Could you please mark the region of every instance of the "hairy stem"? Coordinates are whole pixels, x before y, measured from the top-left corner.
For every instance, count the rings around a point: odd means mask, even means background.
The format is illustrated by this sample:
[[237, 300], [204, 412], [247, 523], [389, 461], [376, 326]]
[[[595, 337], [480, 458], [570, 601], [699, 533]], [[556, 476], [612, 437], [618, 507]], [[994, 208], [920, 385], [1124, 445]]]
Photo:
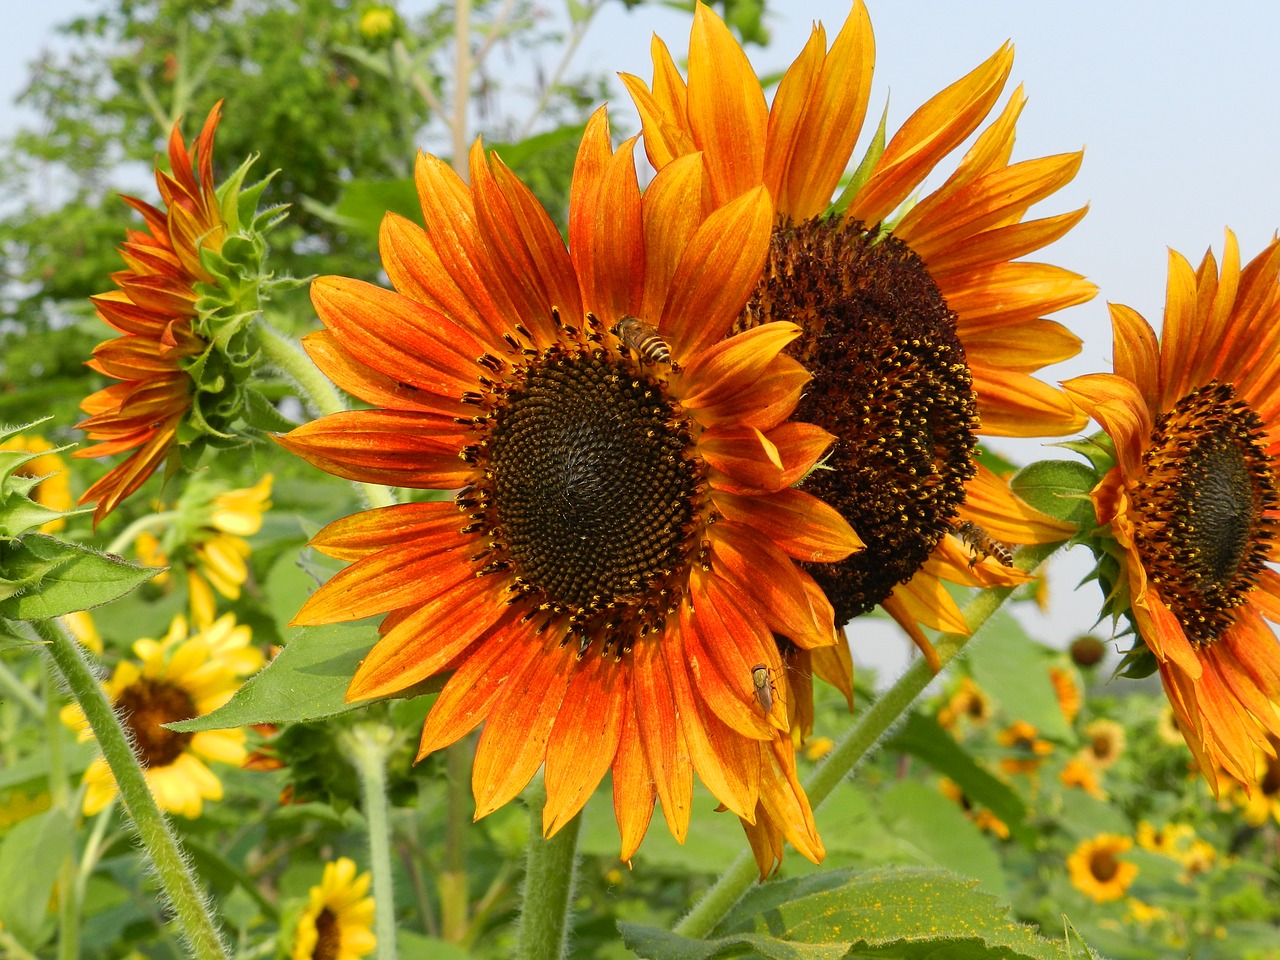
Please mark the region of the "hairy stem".
[[343, 741], [357, 769], [363, 792], [364, 809], [370, 842], [370, 866], [373, 879], [373, 893], [375, 904], [374, 930], [377, 943], [376, 949], [379, 960], [395, 960], [397, 954], [389, 811], [386, 790], [386, 759], [395, 742], [394, 730], [381, 723], [366, 723], [355, 727]]
[[544, 839], [542, 833], [543, 808], [547, 794], [539, 778], [525, 796], [529, 798], [531, 819], [526, 872], [515, 956], [520, 960], [557, 960], [565, 956], [571, 916], [570, 906], [576, 873], [576, 847], [582, 816], [577, 815], [551, 838]]

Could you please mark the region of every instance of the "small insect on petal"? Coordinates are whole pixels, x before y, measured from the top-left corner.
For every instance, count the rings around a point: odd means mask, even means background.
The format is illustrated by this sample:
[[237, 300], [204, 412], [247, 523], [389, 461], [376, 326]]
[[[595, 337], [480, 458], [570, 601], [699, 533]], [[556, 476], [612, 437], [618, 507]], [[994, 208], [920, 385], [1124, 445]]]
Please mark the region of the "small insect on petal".
[[654, 326], [634, 316], [623, 316], [613, 328], [613, 333], [620, 339], [625, 347], [633, 351], [641, 361], [647, 364], [660, 363], [670, 365], [674, 373], [678, 371], [678, 365], [671, 361], [670, 348]]
[[952, 525], [953, 531], [958, 538], [974, 552], [968, 566], [973, 567], [977, 562], [989, 556], [994, 558], [1005, 567], [1013, 567], [1013, 559], [1010, 549], [1004, 544], [994, 538], [979, 525], [971, 521], [963, 521]]
[[773, 685], [769, 675], [769, 668], [765, 663], [754, 665], [751, 670], [754, 691], [757, 701], [766, 715], [772, 711], [773, 697]]

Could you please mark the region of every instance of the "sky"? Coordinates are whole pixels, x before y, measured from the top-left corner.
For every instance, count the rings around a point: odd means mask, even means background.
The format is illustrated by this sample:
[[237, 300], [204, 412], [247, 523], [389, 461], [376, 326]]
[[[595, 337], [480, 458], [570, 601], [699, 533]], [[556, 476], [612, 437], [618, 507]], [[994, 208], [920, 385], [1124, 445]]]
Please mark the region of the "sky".
[[[1220, 256], [1224, 226], [1235, 229], [1245, 261], [1259, 251], [1280, 226], [1280, 84], [1275, 82], [1274, 61], [1280, 30], [1280, 3], [1270, 0], [1208, 4], [1187, 0], [1074, 0], [1070, 3], [1018, 0], [866, 0], [876, 37], [877, 60], [869, 116], [877, 118], [888, 97], [890, 133], [925, 100], [987, 58], [1006, 38], [1015, 42], [1016, 56], [1009, 88], [1024, 83], [1029, 100], [1019, 123], [1014, 161], [1085, 148], [1084, 164], [1074, 182], [1033, 209], [1032, 216], [1047, 216], [1090, 204], [1090, 213], [1070, 234], [1037, 256], [1090, 277], [1102, 290], [1097, 301], [1054, 315], [1085, 341], [1079, 357], [1050, 369], [1047, 380], [1109, 370], [1111, 348], [1106, 301], [1128, 304], [1159, 327], [1169, 247], [1197, 263], [1210, 245]], [[571, 69], [650, 74], [649, 39], [656, 30], [678, 57], [687, 49], [689, 15], [655, 6], [626, 11], [618, 4], [605, 7], [577, 52]], [[5, 56], [0, 57], [0, 138], [24, 118], [10, 104], [25, 81], [26, 65], [52, 38], [52, 25], [95, 8], [90, 0], [45, 0], [7, 12]], [[773, 0], [772, 45], [748, 51], [760, 73], [780, 71], [799, 53], [814, 19], [822, 19], [833, 38], [850, 7], [845, 0]], [[1070, 587], [1088, 569], [1082, 549], [1056, 563], [1050, 615], [1030, 623], [1037, 633], [1061, 639], [1089, 627], [1078, 611], [1095, 606], [1072, 598]], [[633, 131], [637, 126], [633, 109], [618, 83], [610, 112]], [[1025, 461], [1039, 455], [1037, 448], [992, 446]], [[412, 14], [426, 8], [426, 0], [401, 0], [401, 12]], [[951, 168], [944, 161], [936, 173], [943, 178]]]

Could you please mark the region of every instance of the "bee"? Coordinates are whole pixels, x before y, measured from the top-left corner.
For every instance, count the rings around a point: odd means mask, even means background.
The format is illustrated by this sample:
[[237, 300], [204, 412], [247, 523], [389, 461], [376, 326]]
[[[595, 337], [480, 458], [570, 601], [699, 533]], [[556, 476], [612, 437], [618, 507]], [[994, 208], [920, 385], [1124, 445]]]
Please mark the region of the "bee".
[[751, 668], [751, 673], [754, 693], [757, 701], [765, 714], [771, 714], [775, 689], [771, 679], [768, 666], [764, 663], [760, 663]]
[[1013, 567], [1013, 558], [1009, 547], [992, 537], [978, 524], [967, 520], [952, 524], [952, 528], [956, 536], [974, 552], [969, 564], [971, 568], [986, 557], [993, 557], [1005, 567]]
[[678, 365], [671, 361], [670, 348], [654, 326], [634, 316], [624, 316], [618, 321], [613, 330], [626, 347], [634, 351], [642, 361], [649, 364], [660, 363], [670, 365], [673, 371], [678, 371]]

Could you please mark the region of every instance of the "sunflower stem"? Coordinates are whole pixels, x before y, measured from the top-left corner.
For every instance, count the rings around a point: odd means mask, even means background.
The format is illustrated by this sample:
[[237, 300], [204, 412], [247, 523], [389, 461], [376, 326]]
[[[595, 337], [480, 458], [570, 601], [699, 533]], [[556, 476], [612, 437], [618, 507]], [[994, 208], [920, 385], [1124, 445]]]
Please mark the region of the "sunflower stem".
[[[292, 340], [284, 336], [260, 315], [253, 325], [258, 342], [267, 358], [290, 378], [298, 388], [304, 402], [320, 415], [330, 415], [348, 410], [337, 390]], [[361, 482], [356, 484], [372, 508], [392, 506], [396, 501], [390, 489], [381, 485]]]
[[[861, 714], [842, 740], [803, 783], [806, 794], [815, 813], [834, 789], [893, 727], [935, 677], [924, 658], [917, 658], [890, 688]], [[673, 932], [692, 938], [705, 938], [750, 886], [756, 874], [754, 858], [749, 851], [744, 851], [684, 918], [675, 925]], [[934, 643], [943, 669], [1013, 593], [1014, 587], [981, 589], [964, 608], [963, 616], [970, 629], [970, 634], [944, 634]], [[1015, 566], [1027, 572], [1033, 571], [1065, 542], [1021, 547], [1015, 558]]]
[[374, 928], [378, 960], [395, 960], [397, 955], [394, 892], [391, 856], [391, 839], [386, 788], [386, 760], [395, 742], [394, 730], [382, 723], [364, 723], [355, 727], [343, 740], [354, 763], [363, 789], [364, 810], [370, 843], [370, 865], [375, 906]]
[[21, 678], [14, 674], [6, 664], [0, 661], [0, 692], [25, 708], [36, 718], [42, 718], [45, 714], [45, 706], [42, 700], [28, 688]]
[[[52, 808], [64, 811], [70, 819], [74, 820], [64, 746], [64, 727], [60, 719], [57, 668], [46, 658], [44, 664], [45, 725], [47, 749], [49, 761], [49, 783]], [[67, 852], [59, 869], [58, 886], [58, 931], [57, 954], [58, 960], [75, 960], [79, 955], [79, 901], [75, 884], [76, 866], [73, 848]]]
[[445, 861], [439, 882], [441, 905], [441, 919], [443, 938], [449, 942], [460, 943], [465, 940], [467, 931], [468, 886], [466, 869], [467, 831], [468, 825], [470, 751], [467, 741], [462, 740], [447, 748], [447, 784], [445, 848]]
[[46, 643], [50, 655], [84, 713], [119, 789], [120, 795], [163, 889], [187, 939], [192, 956], [201, 960], [229, 960], [229, 954], [208, 906], [209, 902], [190, 867], [176, 837], [152, 796], [138, 758], [119, 719], [94, 675], [79, 645], [59, 620], [32, 621], [32, 626]]
[[123, 531], [112, 540], [105, 550], [107, 554], [122, 555], [127, 547], [133, 543], [141, 533], [151, 529], [165, 526], [179, 517], [182, 513], [176, 510], [151, 513], [141, 516], [128, 525]]
[[570, 907], [576, 875], [576, 847], [581, 824], [581, 814], [577, 815], [548, 840], [543, 837], [543, 809], [546, 798], [545, 787], [539, 777], [527, 793], [531, 816], [525, 880], [515, 956], [519, 960], [556, 960], [565, 956], [571, 916]]

